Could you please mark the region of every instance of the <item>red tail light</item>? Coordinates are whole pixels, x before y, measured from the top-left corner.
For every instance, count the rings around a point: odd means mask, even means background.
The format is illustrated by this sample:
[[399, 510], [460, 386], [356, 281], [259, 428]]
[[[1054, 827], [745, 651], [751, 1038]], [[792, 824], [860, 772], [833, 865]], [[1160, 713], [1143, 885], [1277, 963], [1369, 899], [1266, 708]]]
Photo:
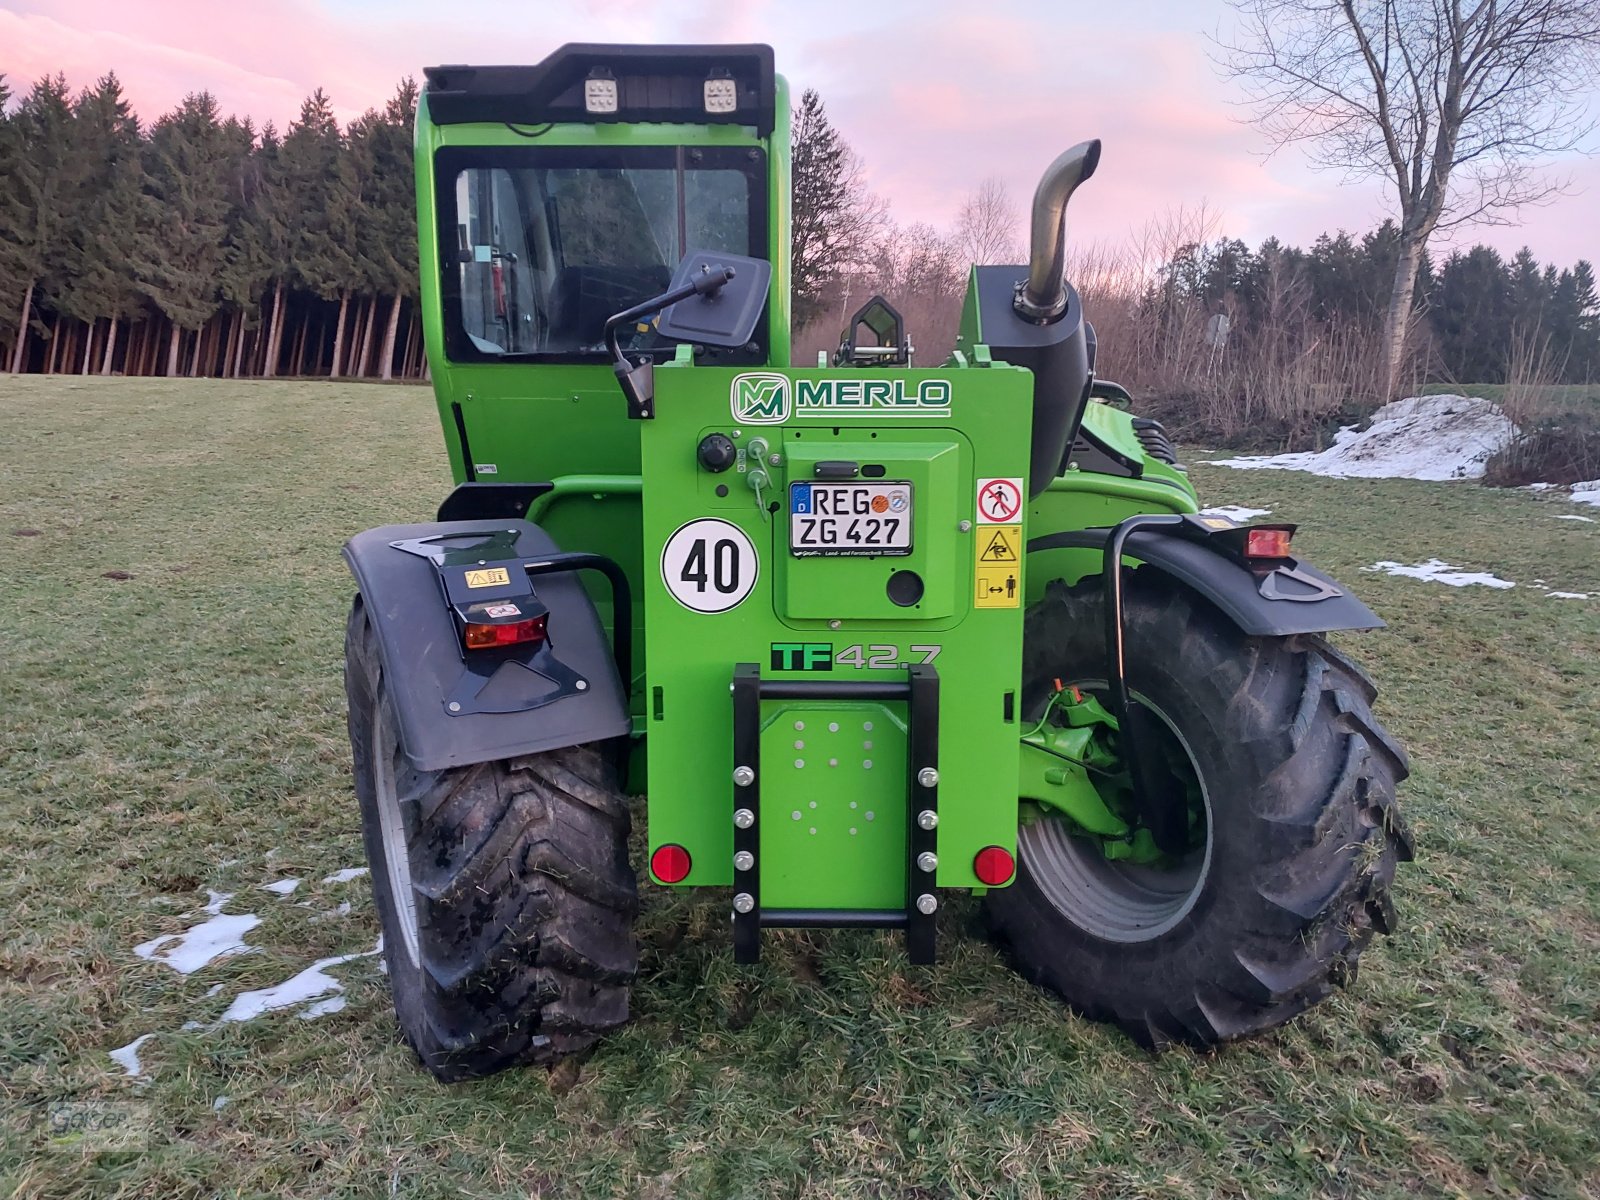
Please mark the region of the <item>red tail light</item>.
[[990, 886], [999, 886], [1009, 881], [1014, 873], [1015, 867], [1014, 858], [1010, 852], [1000, 846], [989, 846], [979, 851], [974, 860], [974, 870], [981, 883]]
[[683, 881], [691, 871], [692, 861], [687, 850], [680, 845], [668, 843], [661, 846], [655, 850], [651, 857], [651, 871], [662, 883], [675, 884]]
[[1283, 529], [1263, 528], [1252, 528], [1247, 530], [1245, 542], [1245, 557], [1252, 558], [1280, 559], [1290, 557], [1291, 531]]
[[490, 649], [546, 640], [547, 614], [525, 620], [501, 624], [465, 623], [465, 644], [468, 649]]

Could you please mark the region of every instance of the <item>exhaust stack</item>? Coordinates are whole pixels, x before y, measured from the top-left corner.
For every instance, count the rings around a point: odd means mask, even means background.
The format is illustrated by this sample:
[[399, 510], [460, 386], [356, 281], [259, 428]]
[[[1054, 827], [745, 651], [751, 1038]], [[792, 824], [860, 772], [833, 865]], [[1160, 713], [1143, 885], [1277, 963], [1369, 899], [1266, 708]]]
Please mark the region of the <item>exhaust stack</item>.
[[1068, 291], [1064, 277], [1064, 222], [1067, 205], [1077, 187], [1092, 176], [1100, 158], [1101, 140], [1093, 139], [1078, 144], [1064, 152], [1053, 161], [1040, 180], [1032, 204], [1029, 272], [1027, 280], [1019, 285], [1013, 304], [1018, 316], [1036, 324], [1046, 324], [1057, 320], [1067, 307]]

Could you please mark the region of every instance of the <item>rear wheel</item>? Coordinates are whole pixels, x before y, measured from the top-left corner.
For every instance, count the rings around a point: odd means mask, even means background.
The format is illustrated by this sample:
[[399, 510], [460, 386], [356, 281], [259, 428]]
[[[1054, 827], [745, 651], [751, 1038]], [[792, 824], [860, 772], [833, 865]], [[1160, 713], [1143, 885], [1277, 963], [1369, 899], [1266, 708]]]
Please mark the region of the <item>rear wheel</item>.
[[[1205, 601], [1147, 568], [1134, 574], [1124, 600], [1129, 680], [1137, 701], [1154, 715], [1148, 752], [1188, 785], [1190, 843], [1187, 852], [1144, 865], [1105, 857], [1100, 839], [1078, 835], [1059, 817], [1042, 814], [1019, 829], [1018, 878], [986, 899], [989, 922], [1026, 976], [1054, 990], [1088, 1017], [1114, 1022], [1146, 1047], [1181, 1041], [1201, 1047], [1268, 1029], [1286, 1021], [1354, 977], [1357, 958], [1375, 932], [1390, 932], [1395, 919], [1389, 893], [1396, 863], [1411, 858], [1411, 839], [1394, 805], [1395, 785], [1408, 773], [1404, 751], [1372, 716], [1373, 687], [1358, 667], [1319, 637], [1270, 638], [1245, 636]], [[1037, 720], [1058, 680], [1094, 692], [1105, 688], [1102, 583], [1096, 576], [1070, 588], [1055, 582], [1026, 616], [1023, 706]]]
[[352, 611], [346, 640], [346, 684], [356, 787], [395, 1007], [401, 1030], [426, 1067], [446, 1082], [480, 1076], [520, 1063], [551, 1063], [583, 1049], [627, 1019], [629, 988], [638, 960], [631, 927], [637, 904], [635, 881], [627, 860], [629, 812], [608, 757], [593, 744], [440, 772], [416, 772], [403, 754], [369, 618], [359, 596]]

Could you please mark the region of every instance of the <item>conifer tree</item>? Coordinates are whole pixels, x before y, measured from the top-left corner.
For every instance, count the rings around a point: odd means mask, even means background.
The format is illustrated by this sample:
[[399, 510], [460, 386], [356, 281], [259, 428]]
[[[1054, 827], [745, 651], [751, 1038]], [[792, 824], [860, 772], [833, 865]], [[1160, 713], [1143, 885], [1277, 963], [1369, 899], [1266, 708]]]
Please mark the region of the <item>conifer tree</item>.
[[71, 142], [79, 183], [68, 210], [67, 271], [58, 301], [61, 312], [89, 325], [79, 372], [90, 373], [96, 325], [103, 319], [107, 322], [99, 366], [102, 373], [109, 371], [114, 358], [120, 322], [140, 312], [140, 297], [134, 281], [133, 265], [142, 201], [143, 174], [141, 132], [114, 72], [81, 95], [75, 107]]
[[68, 84], [63, 74], [40, 79], [25, 96], [13, 117], [18, 152], [5, 175], [17, 220], [12, 235], [11, 269], [17, 272], [13, 286], [21, 289], [20, 311], [10, 370], [19, 371], [26, 358], [28, 332], [35, 327], [53, 337], [59, 333], [59, 316], [52, 327], [46, 327], [37, 315], [66, 274], [67, 228], [65, 216], [73, 184], [70, 138], [72, 118]]
[[[145, 183], [144, 230], [140, 241], [138, 274], [143, 291], [171, 322], [166, 372], [170, 376], [178, 374], [181, 331], [198, 334], [220, 305], [220, 280], [225, 263], [228, 199], [222, 165], [226, 159], [224, 138], [214, 98], [207, 92], [188, 95], [176, 110], [154, 124], [148, 145]], [[189, 370], [194, 373], [199, 345]]]

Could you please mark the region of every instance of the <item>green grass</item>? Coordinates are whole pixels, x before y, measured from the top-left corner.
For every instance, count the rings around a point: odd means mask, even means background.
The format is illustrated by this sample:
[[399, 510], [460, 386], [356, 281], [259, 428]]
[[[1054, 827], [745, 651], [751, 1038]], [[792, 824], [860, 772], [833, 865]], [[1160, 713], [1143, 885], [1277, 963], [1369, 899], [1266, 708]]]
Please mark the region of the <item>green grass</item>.
[[[213, 1022], [239, 990], [276, 984], [323, 956], [371, 948], [377, 927], [366, 885], [317, 882], [363, 860], [343, 726], [341, 641], [350, 586], [337, 552], [347, 535], [374, 524], [427, 518], [448, 485], [431, 396], [420, 388], [0, 378], [0, 386], [0, 913], [0, 1191], [33, 1197], [827, 1197], [1596, 1196], [1600, 1182], [1600, 599], [1563, 601], [1534, 590], [1459, 589], [1360, 572], [1377, 559], [1447, 561], [1569, 591], [1600, 593], [1600, 526], [1551, 519], [1569, 503], [1464, 485], [1324, 480], [1288, 473], [1194, 468], [1208, 501], [1251, 504], [1304, 523], [1298, 546], [1369, 599], [1392, 627], [1345, 641], [1381, 681], [1381, 714], [1411, 748], [1415, 773], [1401, 794], [1421, 848], [1397, 886], [1403, 928], [1367, 953], [1358, 983], [1281, 1032], [1204, 1057], [1183, 1050], [1155, 1059], [1018, 980], [975, 932], [971, 902], [946, 906], [941, 967], [911, 968], [891, 935], [776, 934], [759, 969], [730, 963], [725, 895], [677, 898], [646, 888], [636, 1019], [573, 1072], [519, 1071], [447, 1090], [420, 1071], [398, 1039], [375, 958], [338, 967], [349, 1006], [310, 1023], [283, 1012], [220, 1030], [181, 1030], [184, 1021]], [[208, 888], [239, 893], [229, 911], [259, 913], [254, 952], [185, 976], [133, 956], [133, 945], [186, 927]], [[156, 1132], [141, 1154], [93, 1154], [47, 1146], [44, 1106], [65, 1098], [134, 1100], [149, 1107]], [[130, 1082], [105, 1054], [144, 1032], [148, 1083]], [[255, 889], [288, 874], [308, 880], [286, 900]], [[311, 919], [348, 898], [350, 915]]]
[[[1556, 411], [1592, 404], [1600, 404], [1600, 383], [1584, 384], [1551, 384], [1538, 387], [1524, 399], [1535, 401], [1542, 406]], [[1504, 401], [1509, 385], [1488, 383], [1466, 384], [1435, 383], [1422, 386], [1421, 394], [1430, 395], [1447, 394], [1473, 396], [1500, 403]]]

